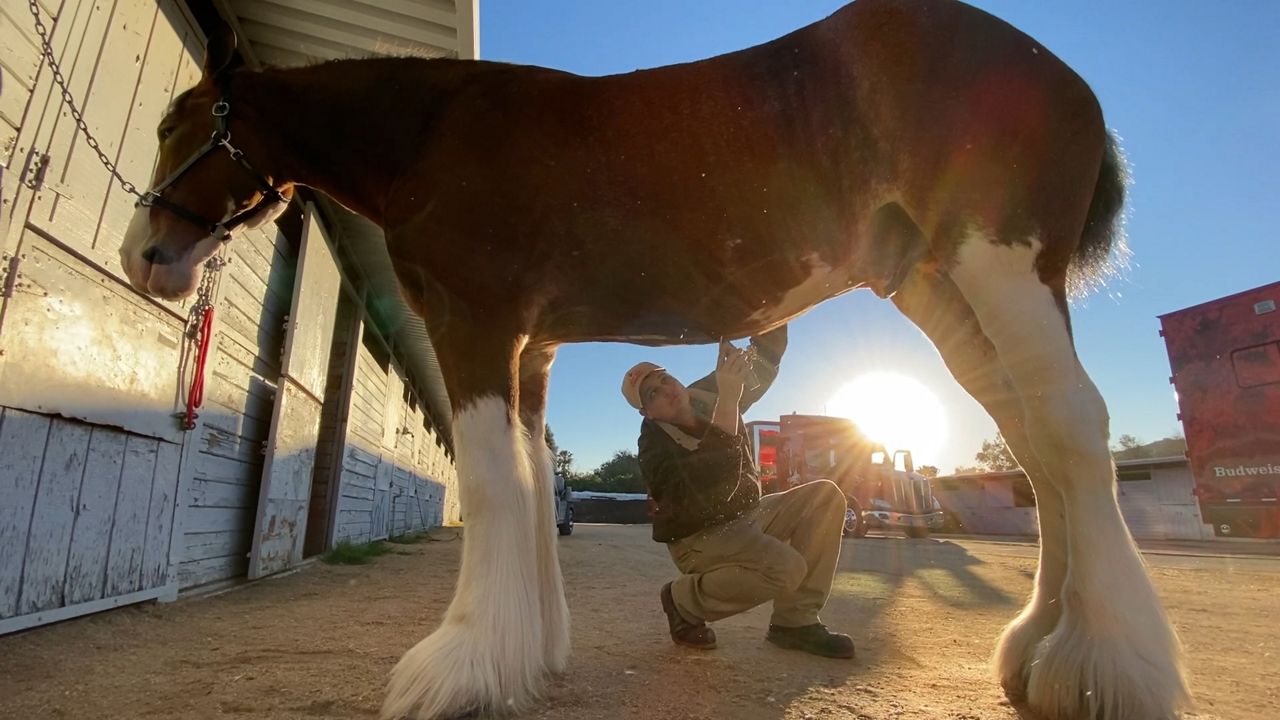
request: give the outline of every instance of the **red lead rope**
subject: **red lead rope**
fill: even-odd
[[[184,334],[188,342],[195,343],[195,362],[187,395],[185,411],[181,414],[183,431],[196,429],[197,410],[203,405],[206,366],[212,335],[219,274],[229,261],[223,257],[223,251],[205,261],[204,269]],[[184,351],[184,366],[188,357]]]
[[[198,416],[197,409],[203,405],[205,369],[212,332],[212,324],[215,308],[211,306],[203,310],[198,332],[196,361],[190,388],[188,392],[183,426],[183,430],[192,430],[195,426],[195,420]]]

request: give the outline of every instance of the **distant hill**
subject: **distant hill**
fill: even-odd
[[[1113,452],[1116,461],[1171,457],[1184,457],[1187,445],[1184,437],[1170,437],[1140,445],[1127,449]]]

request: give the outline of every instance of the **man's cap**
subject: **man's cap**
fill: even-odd
[[[621,390],[624,397],[630,405],[638,410],[642,409],[642,405],[640,393],[641,384],[651,373],[664,370],[661,366],[648,362],[640,362],[633,367],[624,375]]]

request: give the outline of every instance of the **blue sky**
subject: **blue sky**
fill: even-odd
[[[1127,209],[1129,241],[1135,255],[1125,276],[1072,308],[1080,358],[1109,403],[1113,438],[1125,432],[1149,441],[1181,432],[1157,315],[1280,279],[1280,243],[1274,217],[1280,206],[1280,145],[1275,136],[1280,123],[1280,3],[1258,0],[1209,3],[1187,0],[1140,2],[989,0],[973,3],[1031,34],[1080,73],[1100,97],[1108,125],[1120,134],[1135,177]],[[552,67],[586,75],[603,75],[704,58],[764,42],[826,16],[844,4],[838,0],[652,0],[642,3],[613,0],[481,0],[480,44],[482,58]],[[861,290],[823,304],[791,324],[791,344],[778,381],[746,419],[763,419],[791,412],[818,413],[839,386],[864,372],[891,370],[914,377],[936,393],[946,412],[950,432],[935,456],[916,459],[948,470],[966,463],[995,429],[985,412],[954,383],[930,343],[889,303]],[[577,469],[591,469],[620,449],[634,449],[640,420],[619,395],[620,375],[637,361],[649,358],[689,381],[712,370],[714,347],[650,348],[609,344],[564,345],[553,368],[548,419],[561,446],[575,453]]]

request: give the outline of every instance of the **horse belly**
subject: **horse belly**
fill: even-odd
[[[861,286],[853,281],[848,270],[841,267],[833,267],[817,260],[810,260],[808,276],[798,283],[786,288],[781,288],[781,298],[773,303],[763,302],[762,307],[748,317],[748,323],[754,325],[773,326],[789,320],[805,312],[821,302]]]

